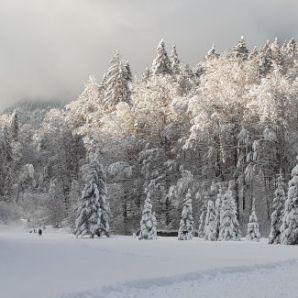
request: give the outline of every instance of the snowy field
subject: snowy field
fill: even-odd
[[[254,297],[298,297],[298,287],[297,283],[298,269],[298,246],[268,246],[265,239],[259,243],[243,241],[239,242],[209,242],[196,239],[192,241],[178,241],[173,238],[163,238],[156,241],[139,241],[131,237],[115,236],[109,239],[77,239],[72,235],[62,231],[47,230],[41,238],[36,234],[29,234],[27,229],[23,227],[0,227],[0,278],[1,298],[61,298],[133,297],[137,298],[148,297]]]

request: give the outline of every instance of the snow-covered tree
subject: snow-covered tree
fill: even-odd
[[[170,54],[171,64],[171,68],[173,73],[177,75],[178,74],[180,73],[180,62],[177,52],[175,44],[172,49],[171,56]]]
[[[165,44],[163,40],[161,40],[157,48],[157,56],[154,60],[152,64],[151,70],[154,75],[161,75],[172,74],[171,61],[168,56],[165,46]]]
[[[200,188],[200,193],[193,201],[193,214],[195,225],[200,224],[200,235],[204,235],[205,211],[201,215],[200,222],[198,214],[206,206],[209,199],[216,203],[219,181],[225,186],[230,179],[234,181],[232,195],[236,205],[238,219],[242,230],[250,212],[249,207],[254,196],[258,201],[258,215],[262,220],[262,230],[268,231],[277,173],[281,170],[284,176],[288,178],[297,149],[298,113],[298,59],[297,42],[293,39],[282,44],[276,40],[268,42],[262,47],[249,52],[243,38],[230,51],[217,53],[213,47],[204,60],[198,63],[198,68],[180,63],[176,48],[168,58],[164,43],[160,44],[152,69],[132,79],[129,64],[116,54],[108,72],[99,83],[91,76],[80,96],[65,107],[41,104],[38,111],[29,104],[28,111],[17,105],[0,116],[0,199],[24,205],[38,196],[47,197],[51,182],[56,179],[57,191],[63,203],[63,216],[68,218],[72,212],[72,182],[76,180],[81,185],[80,169],[95,152],[99,153],[99,161],[108,169],[107,182],[113,214],[113,229],[118,233],[130,233],[138,228],[141,212],[142,196],[151,183],[151,200],[161,229],[178,229],[185,195],[190,187],[193,196]],[[286,236],[289,231],[293,205],[292,199],[287,199],[283,226]],[[27,165],[33,165],[34,173],[27,180],[24,170]],[[218,238],[218,217],[221,213],[216,211],[214,239]],[[205,196],[205,191],[213,182],[215,191],[208,190],[210,197]],[[17,126],[11,114],[17,110]],[[36,203],[41,205],[42,199]]]
[[[245,41],[243,36],[242,35],[240,41],[236,44],[232,50],[232,53],[235,58],[243,60],[243,59],[247,59],[248,55],[249,52]]]
[[[193,236],[192,234],[193,232],[193,222],[192,207],[191,192],[189,188],[188,191],[184,200],[183,205],[180,224],[178,234],[178,240],[191,240]]]
[[[285,208],[282,226],[281,229],[281,240],[280,238],[282,244],[293,245],[298,245],[298,163],[293,169],[291,173],[292,178],[289,182],[288,191],[288,197],[285,204]]]
[[[271,227],[269,237],[269,244],[275,244],[280,243],[280,236],[281,230],[282,220],[286,198],[285,189],[285,184],[283,180],[284,180],[282,174],[280,174],[277,179],[277,187],[275,191],[275,196],[273,200],[273,211],[271,215]]]
[[[11,117],[11,124],[10,122],[11,130],[12,138],[14,141],[18,141],[19,127],[19,122],[17,112],[15,109]]]
[[[218,56],[220,55],[216,52],[215,45],[213,44],[209,51],[208,51],[206,56],[205,57],[206,60],[210,60],[216,58],[220,57]]]
[[[93,238],[95,236],[100,237],[103,233],[107,236],[109,236],[110,230],[110,221],[111,217],[109,203],[107,195],[105,180],[105,174],[102,166],[96,161],[92,161],[87,170],[86,184],[83,190],[75,224],[75,236],[83,236],[87,235]]]
[[[113,58],[109,69],[106,75],[103,83],[105,91],[104,92],[104,99],[103,103],[105,108],[111,108],[115,106],[120,102],[130,103],[131,99],[131,86],[132,76],[130,66],[127,61],[123,60],[117,52]]]
[[[144,204],[141,221],[140,222],[140,230],[139,239],[142,240],[152,240],[156,239],[156,223],[155,223],[156,217],[154,216],[153,218],[152,209],[151,199],[152,193],[152,188],[148,188],[145,201]],[[153,222],[154,217],[155,219]]]
[[[220,240],[239,240],[240,238],[240,233],[239,224],[237,218],[237,211],[236,206],[231,189],[228,189],[226,193],[224,195],[222,199],[220,217],[219,239]]]
[[[261,236],[259,230],[259,226],[258,221],[255,210],[255,199],[253,198],[251,214],[249,218],[249,221],[247,225],[247,230],[246,239],[249,240],[259,241],[259,240]]]
[[[5,127],[0,127],[0,200],[7,201],[11,201],[13,178],[12,174],[13,158],[12,146],[7,126],[3,126]]]
[[[216,218],[214,204],[211,200],[208,201],[206,217],[205,221],[204,236],[206,240],[210,240],[212,241],[217,240],[216,237],[216,228],[215,224]]]
[[[103,86],[98,84],[94,76],[89,76],[89,80],[85,83],[85,87],[83,91],[75,101],[73,101],[66,105],[66,112],[65,117],[66,121],[71,128],[81,133],[86,133],[86,126],[88,126],[92,123],[97,124],[102,114],[103,90]]]

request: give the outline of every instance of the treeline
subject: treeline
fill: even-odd
[[[96,157],[104,167],[112,219],[112,230],[118,233],[133,233],[139,228],[144,201],[149,192],[159,229],[178,230],[185,197],[190,198],[193,212],[194,228],[199,230],[205,223],[205,216],[211,203],[215,204],[218,197],[230,192],[235,202],[235,213],[241,232],[245,236],[255,197],[255,212],[259,220],[261,234],[269,235],[271,214],[274,210],[273,202],[280,175],[287,183],[297,154],[298,118],[297,45],[294,39],[281,44],[278,40],[266,42],[262,47],[249,50],[243,37],[229,52],[219,53],[212,47],[203,61],[194,67],[181,62],[175,45],[169,55],[162,40],[158,46],[156,57],[151,66],[140,75],[133,77],[129,63],[118,54],[114,55],[109,69],[99,83],[91,76],[81,95],[63,108],[51,109],[43,118],[40,127],[34,129],[30,122],[16,125],[19,110],[14,113],[14,120],[9,116],[3,116],[3,131],[16,131],[6,141],[12,153],[9,159],[1,148],[1,155],[7,165],[0,173],[10,170],[11,184],[4,183],[8,189],[1,193],[1,199],[16,202],[26,210],[33,210],[39,220],[44,220],[57,226],[65,224],[73,225],[76,206],[85,182],[87,164]]]

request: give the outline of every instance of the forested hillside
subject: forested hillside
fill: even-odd
[[[24,113],[19,107],[1,115],[0,162],[0,220],[4,221],[21,217],[29,219],[36,224],[51,224],[56,227],[67,226],[74,227],[83,188],[90,176],[90,162],[95,159],[103,165],[111,216],[111,229],[114,233],[129,234],[139,230],[145,200],[149,195],[159,230],[178,230],[182,211],[194,221],[194,229],[206,234],[206,217],[213,212],[215,221],[221,210],[231,211],[238,220],[243,235],[245,235],[248,222],[253,210],[259,221],[261,235],[268,236],[277,188],[285,194],[287,182],[291,179],[291,170],[295,166],[298,152],[298,48],[294,39],[282,43],[277,40],[267,42],[259,48],[249,49],[242,37],[229,51],[220,53],[213,46],[201,62],[194,66],[183,64],[175,46],[168,53],[164,41],[159,42],[155,60],[142,74],[134,75],[128,61],[116,53],[113,57],[109,68],[100,81],[90,76],[80,96],[63,107],[56,107],[44,113],[37,109]],[[239,237],[236,225],[234,237]],[[192,215],[187,209],[192,206]]]

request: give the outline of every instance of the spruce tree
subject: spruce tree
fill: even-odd
[[[275,196],[273,200],[273,211],[271,215],[271,228],[269,236],[269,244],[275,244],[280,243],[280,237],[282,221],[286,197],[285,192],[285,185],[284,183],[282,174],[280,174],[277,180],[277,187],[275,191]]]
[[[193,232],[193,223],[192,208],[191,193],[189,188],[188,191],[184,200],[183,205],[183,209],[182,211],[180,225],[178,233],[178,240],[191,240],[193,236],[192,234]]]
[[[233,56],[238,59],[243,60],[247,59],[248,55],[249,52],[245,41],[243,36],[242,35],[240,40],[234,48],[233,47],[232,54]]]
[[[204,232],[206,241],[207,240],[211,240],[212,241],[217,240],[216,237],[216,229],[215,224],[216,218],[214,204],[210,199],[208,202],[207,212],[206,216]]]
[[[208,51],[206,56],[205,57],[206,60],[209,60],[214,59],[219,57],[219,55],[216,51],[215,49],[215,45],[213,44],[210,50]]]
[[[144,203],[144,207],[142,212],[142,216],[140,224],[140,230],[139,239],[142,240],[152,240],[156,239],[156,218],[152,213],[152,206],[151,201],[152,191],[152,187],[149,187],[145,190],[147,191],[147,195]]]
[[[259,230],[259,226],[257,217],[255,211],[255,200],[253,197],[251,216],[250,214],[249,221],[247,227],[247,232],[246,239],[249,240],[259,241],[259,240],[261,236]]]
[[[157,48],[157,56],[154,60],[151,67],[152,71],[153,74],[158,75],[163,75],[172,74],[171,62],[169,58],[166,50],[164,41],[162,40],[161,40]]]
[[[260,49],[259,54],[259,70],[262,77],[265,77],[270,71],[272,67],[272,52],[269,41],[267,41],[265,45]]]
[[[13,141],[18,141],[19,129],[19,125],[18,116],[16,110],[14,110],[11,117],[11,132]]]
[[[96,234],[99,238],[103,232],[107,236],[109,236],[110,228],[110,211],[109,202],[107,196],[105,181],[105,174],[103,168],[98,161],[92,161],[88,168],[88,172],[86,180],[86,184],[83,190],[77,216],[75,232],[76,236],[83,236],[87,235],[93,238]]]
[[[132,76],[130,67],[127,61],[122,60],[122,59],[118,53],[116,53],[113,58],[109,69],[104,79],[103,85],[105,90],[104,99],[104,108],[111,108],[118,104],[119,102],[123,102],[130,103],[131,99],[131,95],[130,84],[132,80]]]
[[[283,220],[281,231],[281,243],[289,245],[298,245],[298,163],[293,169],[291,173],[292,178],[289,182],[288,195],[285,206],[285,210]]]
[[[180,72],[180,62],[177,52],[175,44],[172,49],[172,51],[170,56],[171,60],[171,64],[172,72],[175,74],[179,74]]]
[[[222,199],[220,215],[219,240],[239,240],[240,238],[240,233],[239,224],[237,218],[237,210],[235,202],[233,195],[232,190],[229,188],[225,194]]]

